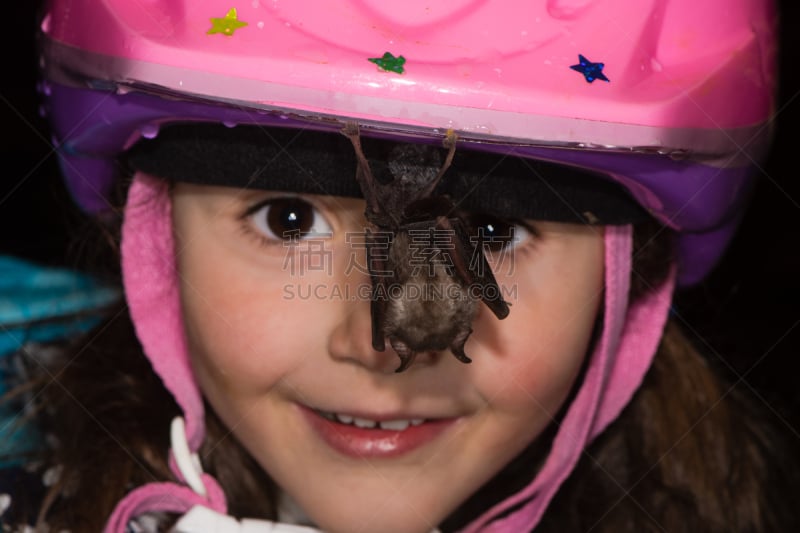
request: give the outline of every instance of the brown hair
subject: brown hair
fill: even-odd
[[[747,398],[717,376],[674,323],[669,323],[652,366],[642,386],[617,421],[588,448],[575,471],[561,489],[537,531],[604,531],[627,532],[658,531],[790,531],[800,526],[789,505],[780,503],[786,494],[796,493],[797,479],[796,462]]]
[[[728,531],[788,530],[792,518],[787,510],[770,499],[784,497],[776,457],[786,457],[748,402],[722,382],[674,324],[668,325],[654,363],[643,385],[617,421],[587,449],[575,472],[559,491],[537,531]],[[40,378],[40,423],[58,442],[45,463],[63,466],[61,480],[49,489],[38,519],[56,530],[100,531],[117,502],[131,489],[148,482],[174,479],[166,463],[169,421],[181,412],[144,357],[125,307],[120,307],[97,329],[66,350],[58,374]],[[205,470],[217,478],[225,491],[232,516],[274,518],[276,493],[274,484],[207,406],[208,435],[200,454]],[[443,531],[453,531],[530,480],[544,455],[554,432],[550,429],[516,460],[478,492],[442,525]],[[632,298],[642,294],[663,280],[669,263],[670,236],[656,224],[646,224],[636,229]]]

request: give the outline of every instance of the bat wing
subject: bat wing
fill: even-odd
[[[446,196],[427,197],[416,201],[406,208],[404,215],[406,222],[404,229],[409,230],[417,228],[421,229],[434,227],[437,231],[450,236],[446,247],[441,248],[442,253],[448,256],[457,276],[468,286],[474,297],[482,300],[499,319],[504,319],[509,313],[509,304],[505,302],[492,270],[483,252],[482,243],[472,237],[467,225],[456,213],[456,208]]]
[[[387,297],[387,289],[386,285],[388,268],[388,247],[390,243],[384,231],[378,235],[366,229],[366,246],[367,264],[370,275],[372,290],[370,308],[372,331],[372,345],[375,350],[383,352],[385,348],[385,336],[384,327],[386,315]]]
[[[509,304],[503,299],[502,294],[492,270],[483,252],[482,243],[473,239],[464,221],[457,217],[450,218],[440,215],[437,219],[437,227],[450,230],[453,236],[453,246],[449,250],[451,262],[456,272],[469,288],[472,295],[482,300],[498,319],[505,319],[509,313]]]

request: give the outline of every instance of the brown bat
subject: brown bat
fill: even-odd
[[[457,214],[454,204],[447,196],[432,196],[434,189],[452,163],[456,147],[456,135],[449,131],[443,143],[448,152],[443,165],[438,148],[416,144],[397,145],[392,151],[387,162],[394,179],[385,185],[375,179],[361,145],[358,125],[350,123],[341,132],[352,141],[358,161],[356,176],[366,202],[365,216],[371,227],[366,230],[367,261],[372,285],[371,305],[372,345],[375,350],[384,351],[386,338],[402,361],[396,372],[408,369],[419,352],[437,352],[448,349],[463,363],[472,362],[464,350],[481,299],[500,320],[509,315],[509,304],[504,301],[492,271],[484,255],[482,242],[470,234],[468,223]]]

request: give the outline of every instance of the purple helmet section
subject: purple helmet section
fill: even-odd
[[[676,160],[666,155],[532,146],[507,146],[473,142],[470,148],[545,160],[595,170],[622,184],[655,217],[679,232],[679,282],[683,285],[695,283],[704,277],[717,261],[734,232],[753,181],[751,166],[720,167],[704,165],[692,160]],[[64,175],[69,189],[83,209],[92,213],[102,213],[110,208],[107,198],[117,174],[116,157],[140,138],[157,135],[159,124],[179,121],[208,121],[233,125],[242,124],[337,130],[343,122],[334,120],[301,120],[270,111],[260,111],[185,99],[173,100],[143,93],[119,93],[49,84],[49,107],[59,111],[50,117]]]

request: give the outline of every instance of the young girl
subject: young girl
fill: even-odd
[[[721,254],[737,223],[752,182],[751,167],[764,149],[772,103],[774,19],[768,1],[625,3],[617,0],[525,2],[258,2],[131,2],[119,0],[52,0],[42,22],[45,92],[67,184],[80,205],[110,228],[121,223],[120,260],[125,299],[100,327],[64,350],[54,386],[42,387],[40,424],[52,442],[46,464],[57,469],[36,516],[37,527],[78,531],[498,531],[787,530],[792,519],[769,463],[773,442],[754,414],[711,372],[668,318],[673,287],[701,280]]]

